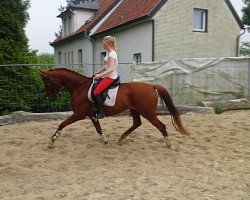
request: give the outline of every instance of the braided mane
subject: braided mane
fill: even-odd
[[[61,72],[63,72],[67,74],[71,74],[75,76],[77,76],[77,78],[81,79],[85,79],[90,80],[93,78],[85,76],[78,73],[77,72],[67,68],[63,68],[63,67],[61,68],[57,68],[48,70],[47,72],[58,72],[56,71]]]
[[[68,73],[71,73],[80,77],[81,78],[89,78],[87,77],[82,75],[74,71],[67,68],[56,68],[54,69],[47,70],[49,71],[47,72],[52,71],[50,72],[55,71],[64,71]]]

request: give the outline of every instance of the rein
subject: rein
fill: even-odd
[[[56,97],[57,98],[62,95],[62,93],[66,91],[66,88],[63,86],[61,86],[60,90],[56,92],[53,86],[54,85],[54,81],[52,80],[50,76],[45,77],[46,81],[47,79],[49,90],[50,88],[50,92],[51,90],[53,94],[52,95],[54,94]],[[84,86],[88,84],[89,83],[88,79],[86,82],[80,83],[76,85],[76,87],[78,86],[82,86],[80,85]],[[92,80],[91,78],[90,82]]]

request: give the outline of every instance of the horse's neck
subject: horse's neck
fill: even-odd
[[[84,84],[88,82],[88,80],[85,76],[85,78],[77,75],[77,74],[64,73],[58,74],[60,73],[56,74],[55,73],[55,78],[59,79],[61,82],[63,86],[69,90],[71,90],[75,88],[80,85]]]

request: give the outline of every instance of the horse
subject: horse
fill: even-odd
[[[166,127],[157,117],[157,109],[158,97],[159,95],[166,105],[171,116],[171,120],[173,125],[177,131],[184,135],[190,135],[184,127],[181,120],[179,112],[173,102],[167,89],[161,85],[155,84],[156,85],[140,82],[129,82],[125,83],[121,83],[119,86],[115,105],[111,107],[107,106],[104,106],[105,116],[113,116],[123,112],[129,109],[134,122],[131,127],[121,135],[117,143],[121,145],[123,140],[127,138],[128,135],[142,124],[141,120],[141,116],[146,119],[161,132],[167,147],[171,148],[171,141],[167,132]],[[41,71],[39,73],[42,79],[49,99],[52,100],[56,100],[59,96],[62,86],[70,93],[71,106],[73,114],[59,125],[56,131],[52,136],[48,147],[53,147],[54,143],[59,137],[63,128],[79,120],[82,120],[89,116],[96,130],[100,135],[104,143],[108,144],[108,138],[102,131],[99,121],[92,119],[94,107],[94,103],[88,99],[88,91],[93,81],[93,77],[84,76],[72,70],[65,68],[57,68],[46,71],[39,70]]]

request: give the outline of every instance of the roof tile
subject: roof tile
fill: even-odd
[[[123,24],[128,23],[140,18],[150,16],[151,12],[157,7],[160,2],[161,4],[161,0],[135,0],[137,1],[131,0],[123,0],[116,10],[111,15],[97,30],[95,34],[105,31],[109,29],[114,28]]]
[[[112,4],[113,6],[116,1],[117,3],[117,0],[99,0],[99,4],[100,4],[99,10],[95,13],[94,17],[87,23],[86,23],[78,30],[75,32],[77,33],[88,30],[93,27],[96,23],[98,23],[99,19],[100,21],[101,19],[107,12],[108,11],[112,8]]]
[[[92,19],[88,22],[84,24],[75,32],[71,34],[64,38],[61,35],[54,40],[51,44],[52,45],[67,38],[69,38],[75,35],[91,29],[94,25],[98,23],[102,18],[112,7],[115,3],[119,1],[120,0],[99,0],[99,9],[94,15]]]

